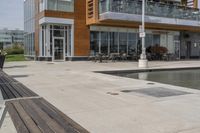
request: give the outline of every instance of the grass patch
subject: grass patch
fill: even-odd
[[[17,54],[15,55],[6,55],[6,61],[5,59],[6,62],[17,61],[26,61],[26,60],[23,54]]]

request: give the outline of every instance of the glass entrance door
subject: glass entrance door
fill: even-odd
[[[64,38],[54,38],[54,43],[53,52],[54,56],[53,54],[54,60],[55,61],[64,61],[65,60],[65,56],[64,52],[65,54],[64,43]]]

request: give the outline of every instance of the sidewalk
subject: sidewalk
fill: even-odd
[[[137,62],[96,63],[92,62],[86,62],[58,62],[54,63],[48,62],[20,62],[6,63],[5,72],[11,75],[38,94],[46,99],[66,114],[75,121],[91,132],[94,133],[196,133],[200,132],[200,91],[192,89],[157,83],[152,85],[147,81],[138,80],[91,72],[94,71],[117,70],[126,70],[137,69]],[[131,90],[147,88],[151,88],[153,87],[162,87],[192,93],[190,94],[168,97],[159,98],[136,93],[124,93],[120,90]],[[177,62],[150,62],[150,68],[166,68],[189,67],[200,67],[200,61],[179,61]]]

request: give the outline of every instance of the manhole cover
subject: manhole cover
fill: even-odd
[[[150,83],[152,82],[146,84],[150,85],[154,85],[156,83]]]
[[[107,94],[114,95],[119,95],[119,93],[111,92],[107,92]]]
[[[55,64],[53,62],[49,62],[46,64]]]
[[[176,90],[170,89],[162,87],[156,87],[152,88],[146,88],[134,90],[123,90],[120,92],[131,93],[129,92],[134,92],[143,94],[155,97],[163,97],[176,96],[181,95],[190,94],[192,93]]]

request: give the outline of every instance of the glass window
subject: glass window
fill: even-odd
[[[153,37],[153,45],[160,45],[160,35],[158,34],[154,34]]]
[[[119,33],[119,53],[127,53],[127,33]]]
[[[107,55],[108,53],[108,32],[101,32],[101,53],[102,53]]]
[[[145,45],[147,49],[148,47],[152,46],[152,45],[153,40],[152,42],[153,37],[152,34],[146,34],[145,41]]]
[[[118,37],[118,33],[116,32],[111,32],[110,35],[110,53],[118,53],[118,39],[119,41]]]
[[[74,0],[58,0],[58,9],[56,10],[62,11],[73,12],[74,10]]]
[[[136,41],[137,37],[136,39],[136,33],[129,33],[128,36],[128,54],[131,55],[137,54],[136,53],[136,49],[137,39]]]
[[[59,11],[72,12],[74,11],[74,0],[48,0],[48,4],[47,9],[50,10],[55,10]]]
[[[57,0],[48,0],[47,4],[48,3],[47,9],[48,8],[50,10],[56,10],[57,8]]]
[[[64,30],[54,30],[54,37],[64,37]]]
[[[96,32],[92,31],[90,35],[90,47],[91,53],[90,54],[95,56],[99,51],[99,32]]]

